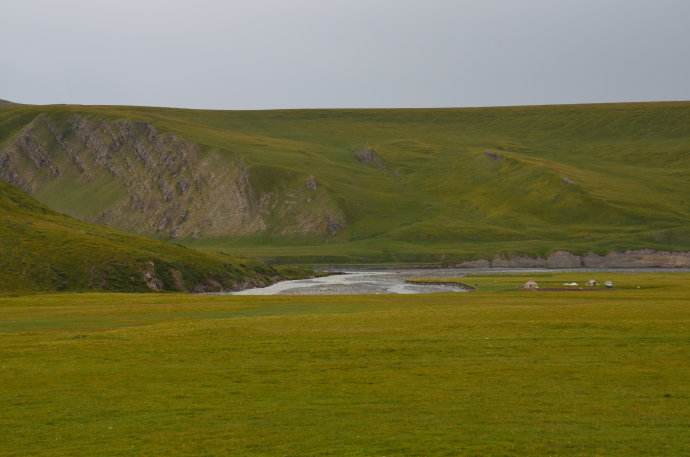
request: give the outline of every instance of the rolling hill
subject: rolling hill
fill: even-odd
[[[107,290],[112,291],[214,291],[252,285],[265,285],[280,277],[276,271],[264,265],[226,256],[202,253],[191,249],[127,234],[111,229],[79,221],[50,210],[21,191],[0,181],[0,292]]]
[[[450,262],[504,255],[545,255],[556,250],[584,253],[646,248],[669,251],[690,249],[690,103],[686,102],[454,109],[412,109],[213,111],[138,107],[6,105],[0,112],[0,178],[28,192],[48,207],[85,221],[104,224],[133,233],[167,239],[207,251],[223,250],[284,261],[349,262]]]

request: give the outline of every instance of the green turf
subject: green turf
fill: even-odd
[[[347,218],[347,229],[335,237],[287,237],[276,235],[288,220],[280,212],[267,216],[267,231],[243,238],[223,237],[183,241],[203,250],[227,250],[244,255],[280,258],[284,262],[304,261],[375,262],[433,261],[490,257],[497,253],[544,254],[559,248],[578,252],[649,248],[665,250],[690,250],[690,102],[652,103],[458,109],[223,111],[212,111],[133,107],[46,106],[17,105],[0,111],[0,139],[8,138],[38,114],[45,113],[56,118],[76,113],[88,116],[142,120],[198,143],[232,164],[238,157],[247,164],[257,193],[276,191],[286,179],[299,183],[313,174],[330,198],[311,203],[316,214],[335,202]],[[52,187],[38,198],[73,215],[89,215],[118,195],[114,184],[98,192],[87,192],[65,179],[62,193]],[[376,149],[385,164],[384,169],[357,162],[353,153],[366,145]],[[501,159],[495,160],[484,151],[494,151]]]
[[[419,296],[261,297],[216,297],[185,295],[82,294],[0,297],[0,430],[0,456],[142,456],[147,455],[190,456],[453,456],[457,455],[630,456],[687,456],[690,428],[690,274],[595,275],[600,280],[613,279],[618,289],[596,292],[527,292],[514,290],[526,277],[476,277],[463,279],[480,287],[475,293]],[[535,277],[542,282],[590,279],[591,273]]]
[[[280,273],[258,262],[219,254],[205,254],[185,247],[131,235],[103,227],[82,222],[52,211],[17,189],[0,181],[0,293],[10,291],[91,290],[130,291],[147,291],[148,287],[143,275],[151,261],[154,265],[154,272],[161,281],[160,287],[164,290],[193,289],[212,280],[226,288],[231,288],[249,281],[264,284]],[[181,282],[174,278],[172,271],[179,271]]]

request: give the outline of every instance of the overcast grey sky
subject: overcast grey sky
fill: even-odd
[[[3,0],[0,15],[0,98],[29,103],[129,104],[212,108],[373,107],[468,106],[690,99],[690,0],[171,0]]]

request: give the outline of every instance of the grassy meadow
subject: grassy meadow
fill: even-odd
[[[527,276],[480,276],[461,279],[478,287],[477,292],[418,296],[302,296],[246,297],[161,294],[65,294],[0,296],[0,456],[152,456],[388,456],[523,455],[572,456],[689,455],[690,429],[690,273],[619,274],[561,273],[531,276],[545,284],[596,279],[616,281],[616,289],[591,292],[532,292],[516,290]]]

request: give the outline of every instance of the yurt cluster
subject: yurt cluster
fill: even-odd
[[[590,289],[599,287],[599,282],[595,279],[591,279],[582,285],[577,282],[566,282],[562,284],[563,287],[569,289],[576,289],[581,290],[586,288]],[[540,290],[540,287],[537,281],[531,279],[523,285],[523,289],[528,290]],[[608,280],[603,283],[604,288],[611,289],[615,287],[613,281]]]

